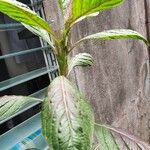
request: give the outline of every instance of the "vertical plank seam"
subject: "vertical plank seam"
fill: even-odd
[[[146,35],[149,42],[150,40],[150,35],[149,37],[150,32],[149,28],[149,24],[148,11],[148,7],[147,9],[148,3],[147,5],[147,0],[144,0],[145,14],[145,21],[146,31]],[[150,58],[150,47],[148,47],[148,52]]]

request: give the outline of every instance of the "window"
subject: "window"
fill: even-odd
[[[46,43],[30,32],[26,29],[19,23],[18,23],[6,16],[0,13],[0,73],[0,96],[7,95],[29,95],[37,97],[44,97],[47,89],[47,87],[52,79],[57,76],[57,71],[56,60],[51,50]],[[12,128],[23,121],[27,119],[35,114],[39,111],[40,104],[35,104],[26,108],[8,120],[0,124],[0,132],[1,134]],[[28,4],[29,7],[35,11],[42,17],[44,18],[44,11],[42,5],[42,0],[19,0],[22,2]]]

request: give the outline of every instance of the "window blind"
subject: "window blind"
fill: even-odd
[[[52,79],[57,76],[57,65],[55,57],[49,46],[45,42],[40,39],[41,46],[37,48],[28,49],[19,51],[17,50],[14,51],[10,53],[0,56],[0,60],[4,60],[10,58],[12,58],[18,56],[28,55],[33,54],[39,51],[41,51],[43,54],[44,59],[45,63],[45,66],[25,73],[8,79],[0,82],[0,92],[1,92],[10,88],[14,88],[13,87],[26,82],[30,82],[30,80],[40,77],[47,74],[49,77],[50,83]],[[19,23],[9,23],[5,24],[0,24],[0,32],[13,30],[17,30],[24,29],[24,27]],[[39,14],[45,19],[44,15],[44,11],[42,7],[42,0],[38,0],[34,1],[31,1],[31,3],[27,5],[30,7]],[[39,103],[33,103],[32,105],[28,106],[19,112],[8,118],[2,122],[0,122],[0,124],[22,113],[38,104]],[[32,96],[42,98],[44,97],[47,90],[47,87],[45,87],[45,88],[30,95]],[[37,8],[39,9],[36,9]]]
[[[21,149],[23,149],[22,144],[22,143],[26,142],[27,143],[33,143],[40,149],[48,149],[48,147],[41,133],[40,115],[39,112],[41,106],[39,102],[34,102],[33,104],[27,105],[21,110],[8,118],[0,122],[0,129],[1,127],[0,134],[0,141],[1,149],[10,149],[14,150],[18,149],[19,150],[19,145],[21,145]],[[24,50],[19,50],[17,49],[4,54],[5,55],[0,56],[0,61],[3,60],[7,60],[24,56],[29,56],[39,52],[43,54],[44,61],[45,66],[43,66],[37,69],[30,70],[30,71],[4,80],[0,82],[0,92],[11,89],[18,85],[22,85],[23,83],[30,82],[34,79],[36,79],[44,75],[48,75],[50,83],[57,75],[58,73],[57,69],[57,65],[55,57],[52,51],[49,46],[45,42],[40,39],[40,46],[35,48],[31,48]],[[20,40],[24,39],[28,34],[24,29],[24,27],[19,23],[8,23],[4,24],[0,24],[0,33],[5,31],[22,30],[23,30],[20,35],[22,36],[22,39],[19,37]],[[45,19],[44,15],[44,11],[42,7],[42,0],[19,0],[22,2],[27,2],[29,7],[36,11],[39,15]],[[31,96],[43,99],[45,96],[47,92],[47,87],[43,88],[30,95]],[[35,138],[31,140],[31,136],[33,137],[34,134]],[[30,34],[30,38],[34,38]],[[26,149],[26,145],[24,145],[24,149]],[[24,116],[29,115],[28,118]],[[23,57],[24,59],[27,57]],[[37,132],[38,130],[38,134],[36,134]],[[22,33],[24,36],[21,35]]]
[[[28,72],[24,74],[20,75],[10,79],[0,82],[0,92],[7,89],[17,85],[28,81],[38,77],[49,73],[53,73],[57,71],[57,67],[55,66],[45,66],[45,67],[31,71],[32,72]],[[6,55],[0,56],[0,60],[3,59],[12,57],[20,55],[22,55],[35,52],[40,50],[43,51],[50,51],[47,46],[45,47],[44,47],[28,50],[23,51],[19,52],[11,53]],[[47,61],[51,61],[49,60],[44,60]]]

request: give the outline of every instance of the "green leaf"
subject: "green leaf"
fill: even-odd
[[[121,149],[130,150],[135,149],[148,150],[150,149],[150,145],[147,144],[137,137],[126,132],[117,128],[116,128],[106,125],[95,124],[95,133],[97,140],[98,145],[96,147],[94,150],[123,150]]]
[[[2,96],[4,97],[0,97],[0,121],[1,121],[10,117],[15,114],[15,113],[19,111],[23,108],[28,104],[32,103],[33,102],[39,101],[41,102],[41,100],[38,100],[40,99],[24,96]]]
[[[61,10],[63,14],[65,14],[68,3],[70,0],[58,0],[59,5]]]
[[[47,97],[43,102],[42,105],[41,116],[42,128],[42,132],[45,138],[48,143],[48,144],[52,144],[52,139],[55,139],[56,135],[55,136],[55,131],[53,129],[55,124],[53,118],[51,117],[52,115],[52,108],[50,104],[49,106],[49,102]]]
[[[50,39],[50,37],[47,31],[44,30],[37,27],[32,27],[28,25],[24,24],[23,24],[26,28],[34,34],[40,37],[46,42],[54,49],[54,46]]]
[[[99,40],[108,40],[123,39],[128,39],[141,40],[145,42],[145,44],[149,45],[149,43],[146,38],[139,33],[135,31],[128,29],[115,29],[113,30],[109,30],[94,34],[87,36],[83,38],[74,44],[74,45],[71,49],[71,51],[74,47],[78,46],[78,44],[86,40],[98,39]]]
[[[0,0],[0,12],[1,12],[7,15],[11,18],[23,24],[29,25],[30,26],[39,28],[46,31],[50,34],[52,34],[52,31],[47,22],[45,21],[41,18],[33,11],[27,6],[15,0]]]
[[[103,128],[105,127],[95,125],[95,132],[97,139],[98,143],[99,143],[97,147],[97,149],[102,150],[119,150],[118,146],[113,138],[113,137],[109,131],[107,130],[109,129]]]
[[[80,94],[65,77],[61,76],[60,76],[55,79],[52,82],[49,87],[48,94],[48,100],[45,100],[43,105],[42,114],[42,122],[43,134],[45,137],[49,145],[52,145],[53,149],[70,150],[90,150],[91,142],[92,142],[93,128],[93,123],[94,119],[93,117],[93,113],[90,107]]]
[[[89,66],[93,65],[94,61],[93,57],[89,54],[87,53],[80,53],[78,54],[72,58],[70,59],[72,60],[68,60],[68,75],[74,67],[79,66]]]
[[[73,0],[72,3],[71,8],[68,8],[69,12],[70,10],[72,11],[67,13],[70,14],[71,14],[67,22],[68,23],[72,26],[75,23],[87,17],[92,16],[98,15],[99,13],[100,12],[111,9],[120,5],[124,0]]]

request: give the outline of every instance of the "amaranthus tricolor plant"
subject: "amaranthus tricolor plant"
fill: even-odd
[[[69,81],[68,76],[72,69],[76,66],[83,66],[92,65],[94,60],[90,54],[86,53],[80,53],[73,57],[70,56],[70,52],[81,43],[87,40],[103,40],[128,39],[143,40],[148,46],[148,41],[143,36],[137,32],[129,29],[117,29],[109,30],[86,36],[75,43],[71,43],[71,28],[77,23],[88,17],[95,16],[104,11],[118,6],[123,3],[123,0],[58,0],[62,15],[64,24],[62,30],[59,31],[60,35],[61,36],[57,37],[51,26],[46,21],[41,18],[27,6],[15,0],[0,0],[0,11],[8,16],[24,25],[29,30],[40,37],[49,44],[55,54],[58,64],[59,76],[52,81],[48,89],[47,97],[43,101],[31,97],[15,96],[12,97],[8,96],[5,97],[5,101],[0,101],[0,120],[7,118],[21,109],[26,103],[30,103],[32,101],[41,101],[43,106],[41,112],[42,132],[49,146],[50,147],[55,150],[103,150],[119,150],[130,149],[130,143],[125,140],[125,138],[133,142],[135,146],[135,150],[138,149],[149,150],[150,146],[139,139],[120,130],[109,126],[95,123],[93,110],[79,90]],[[12,110],[8,108],[11,104],[13,104]],[[119,143],[116,139],[117,135],[120,138]],[[51,42],[50,37],[51,37],[53,42]]]

